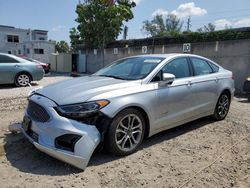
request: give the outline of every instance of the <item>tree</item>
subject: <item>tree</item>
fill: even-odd
[[[61,53],[65,53],[69,52],[70,49],[68,43],[65,41],[59,41],[61,42],[57,42],[55,47],[57,52]]]
[[[200,33],[213,32],[215,31],[215,27],[217,27],[213,24],[211,23],[207,23],[209,24],[205,25],[202,27],[196,30]]]
[[[181,33],[181,31],[183,23],[181,20],[174,15],[172,14],[168,14],[166,19],[165,21],[162,15],[157,15],[150,21],[147,20],[143,22],[143,26],[142,29],[146,34],[154,37],[155,36],[163,36],[165,35],[174,36],[177,34]]]
[[[121,32],[123,27],[123,22],[128,21],[133,18],[133,13],[131,8],[136,6],[136,4],[129,0],[85,0],[84,2],[77,5],[76,12],[78,16],[76,20],[79,24],[77,28],[79,30],[81,39],[83,40],[84,44],[88,46],[88,47],[101,48],[103,49],[106,45],[106,44],[115,40]]]
[[[159,36],[163,35],[166,31],[165,25],[164,23],[163,16],[161,15],[156,15],[153,19],[152,21],[147,20],[143,22],[143,26],[142,29],[147,35],[154,36]]]
[[[180,33],[181,33],[182,25],[183,27],[183,22],[178,18],[177,17],[177,16],[172,14],[168,14],[166,21],[166,31],[172,35],[174,35]]]
[[[69,34],[70,32],[69,38],[70,36],[70,40],[71,48],[74,50],[72,51],[76,50],[76,45],[81,43],[80,38],[80,34],[78,30],[74,27],[70,29]]]

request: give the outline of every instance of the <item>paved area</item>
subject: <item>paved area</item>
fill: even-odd
[[[31,91],[36,88],[44,86],[63,80],[68,79],[72,79],[72,77],[70,77],[70,74],[58,74],[50,73],[49,75],[45,75],[45,76],[42,80],[34,82],[32,82],[30,86],[24,87],[17,87],[13,84],[4,85],[0,85],[0,99],[13,98],[17,98],[26,97],[30,91]]]

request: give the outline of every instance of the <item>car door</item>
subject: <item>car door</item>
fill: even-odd
[[[194,78],[192,82],[194,93],[195,91],[195,99],[196,97],[195,104],[195,108],[197,112],[200,112],[200,114],[205,113],[211,111],[213,111],[218,97],[218,91],[219,93],[218,86],[219,80],[217,77],[215,72],[208,62],[204,59],[199,58],[195,57],[190,57],[191,62],[194,72]]]
[[[155,110],[155,124],[153,128],[155,132],[159,132],[159,131],[173,127],[189,118],[194,115],[192,112],[193,104],[195,97],[193,94],[192,83],[191,85],[192,79],[191,66],[186,57],[180,57],[168,62],[154,78],[151,82],[156,83],[155,103],[156,105]],[[176,78],[172,84],[164,85],[161,84],[161,78],[160,78],[163,73],[169,73],[174,74]]]
[[[6,55],[4,55],[0,54],[0,82],[1,84],[14,83],[15,76],[20,70],[20,63],[15,59]]]

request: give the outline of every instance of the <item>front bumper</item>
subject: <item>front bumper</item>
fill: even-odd
[[[30,100],[38,104],[44,108],[49,114],[51,118],[48,122],[40,122],[29,116],[26,109],[25,115],[31,119],[30,130],[37,135],[36,139],[29,134],[22,126],[21,129],[22,132],[37,149],[49,155],[72,165],[76,167],[81,169],[85,169],[93,152],[99,143],[100,143],[101,137],[99,132],[95,126],[84,124],[77,121],[68,119],[57,114],[57,112],[53,109],[56,105],[55,103],[47,98],[37,95],[32,95]],[[74,147],[72,151],[61,149],[56,146],[56,138],[60,137],[63,135],[78,135],[79,139],[74,143]]]

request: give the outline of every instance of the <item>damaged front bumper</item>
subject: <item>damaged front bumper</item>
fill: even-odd
[[[21,127],[22,132],[37,149],[49,155],[72,165],[76,167],[81,169],[85,169],[95,149],[98,145],[100,143],[101,137],[100,133],[96,127],[91,125],[85,124],[81,122],[73,120],[60,116],[54,109],[57,105],[52,101],[45,97],[37,95],[33,95],[29,99],[33,105],[28,107],[25,113],[24,120]]]

